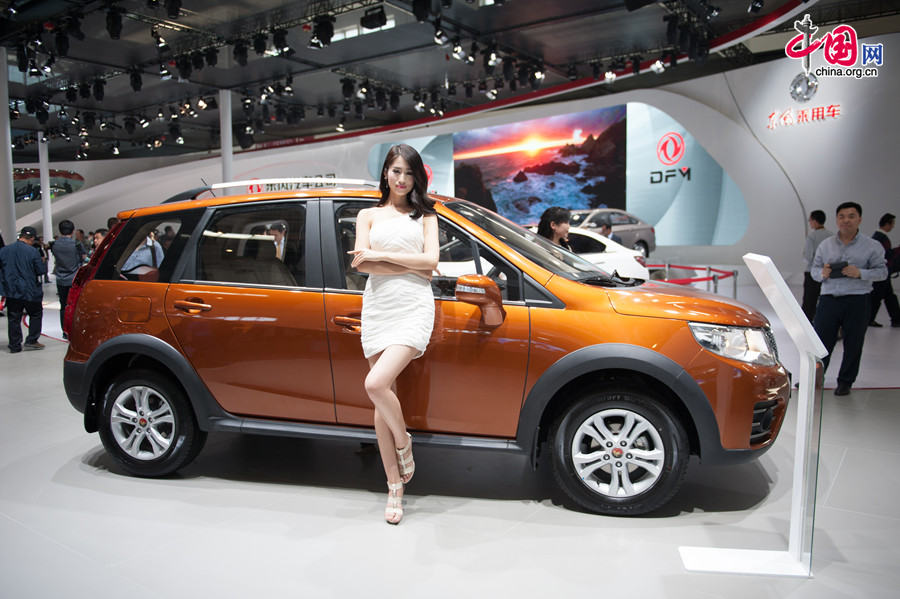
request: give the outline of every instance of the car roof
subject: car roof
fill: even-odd
[[[117,217],[121,220],[142,216],[157,215],[162,215],[187,209],[234,205],[259,202],[298,199],[314,200],[332,198],[351,198],[378,200],[381,198],[381,191],[373,189],[347,188],[338,187],[334,188],[311,188],[269,192],[224,195],[162,204],[124,210],[118,213]],[[438,203],[454,199],[434,194],[429,194],[430,198]]]

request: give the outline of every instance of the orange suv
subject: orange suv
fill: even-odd
[[[748,306],[689,288],[617,277],[480,206],[454,198],[437,198],[441,262],[432,282],[436,307],[434,333],[425,356],[411,363],[398,381],[398,393],[416,444],[521,452],[537,467],[542,449],[548,454],[557,483],[580,508],[606,514],[642,514],[664,505],[677,491],[693,453],[709,464],[732,464],[756,458],[773,444],[784,417],[790,386],[765,316]],[[64,366],[65,390],[72,405],[84,415],[84,424],[130,474],[161,477],[186,465],[200,452],[208,431],[374,441],[373,409],[362,384],[368,367],[360,345],[360,314],[366,275],[350,269],[347,251],[354,246],[356,214],[380,198],[375,190],[321,188],[181,201],[119,213],[120,221],[75,278],[64,320],[70,343]]]

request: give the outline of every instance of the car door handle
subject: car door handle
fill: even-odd
[[[211,311],[212,306],[202,302],[201,298],[190,298],[186,300],[176,300],[173,305],[177,309],[182,310],[190,314],[196,314],[202,311]]]
[[[336,316],[333,318],[333,322],[338,325],[347,328],[350,332],[357,333],[361,332],[361,320],[357,318],[342,316]]]

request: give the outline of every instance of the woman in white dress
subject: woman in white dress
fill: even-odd
[[[423,354],[431,335],[434,318],[434,299],[430,283],[432,272],[437,267],[439,248],[437,219],[432,202],[427,196],[427,177],[421,157],[411,146],[401,144],[391,147],[386,157],[380,179],[381,201],[374,207],[360,211],[357,217],[353,267],[370,274],[364,293],[361,319],[363,352],[371,367],[364,386],[375,407],[374,423],[380,452],[387,477],[389,493],[384,517],[389,524],[398,524],[403,517],[402,498],[404,486],[412,477],[415,469],[411,442],[396,392],[395,381],[409,363]]]

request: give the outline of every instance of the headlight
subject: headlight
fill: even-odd
[[[689,323],[692,333],[699,344],[706,349],[720,355],[737,360],[763,365],[777,365],[777,355],[774,344],[770,344],[768,338],[763,329],[733,327],[700,323]]]

